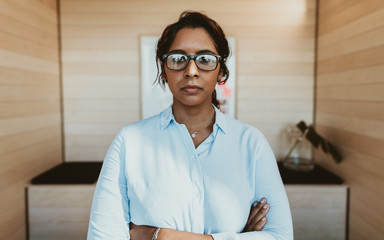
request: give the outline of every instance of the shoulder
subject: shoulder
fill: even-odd
[[[129,137],[136,137],[139,135],[145,135],[151,133],[153,134],[161,129],[161,113],[158,114],[148,118],[131,123],[126,125],[121,128],[118,134],[119,135],[124,138]]]
[[[237,142],[244,147],[258,151],[269,145],[263,133],[255,126],[251,125],[227,115],[223,115],[223,122],[225,126],[225,131],[227,138],[232,142]]]
[[[225,119],[227,130],[230,135],[234,134],[235,135],[239,135],[243,137],[260,138],[264,138],[264,136],[260,130],[255,126],[246,123],[242,121],[226,115],[223,115],[224,120]]]

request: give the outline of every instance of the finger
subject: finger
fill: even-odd
[[[266,199],[264,198],[263,197],[260,201],[260,202],[255,201],[251,208],[251,211],[249,216],[249,220],[252,220],[256,215],[262,208],[266,202]]]
[[[257,221],[256,225],[252,228],[254,228],[254,231],[261,231],[264,226],[265,226],[267,219],[268,218],[264,217],[262,218],[261,219],[258,223]]]
[[[259,220],[265,215],[259,213],[262,210],[264,205],[266,204],[266,200],[267,199],[263,198],[259,201],[261,202],[255,201],[251,207],[250,213],[248,218],[246,226],[244,228],[243,232],[251,231],[255,231],[251,229],[258,221]],[[260,214],[258,215],[257,215],[258,213]],[[257,217],[257,219],[254,218]]]
[[[252,213],[252,209],[254,205],[255,207],[258,203],[256,200],[251,207],[249,216],[248,217],[247,222],[243,230],[243,232],[246,232],[248,228],[248,226],[250,222],[250,220],[253,218]]]
[[[254,227],[262,218],[266,217],[267,214],[269,210],[269,205],[268,203],[264,203],[261,208],[257,211],[252,219],[250,219],[249,224],[250,228],[254,229]]]
[[[247,223],[243,231],[246,231],[248,229],[249,225],[250,224],[252,220],[255,216],[257,212],[261,208],[261,204],[257,201],[255,201],[252,205],[250,209],[250,213],[247,220]]]
[[[256,222],[250,222],[247,226],[243,231],[244,232],[257,231],[261,231],[264,226],[265,226],[267,219],[265,216],[263,217],[259,220],[259,221],[255,223]]]

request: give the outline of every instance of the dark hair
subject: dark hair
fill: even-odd
[[[162,78],[164,71],[164,67],[165,63],[162,57],[164,53],[168,53],[170,47],[176,35],[181,29],[186,28],[201,28],[205,29],[212,39],[219,56],[221,56],[220,61],[220,72],[222,75],[219,84],[224,84],[227,80],[229,76],[229,72],[226,65],[226,61],[228,57],[230,52],[227,40],[223,31],[216,21],[215,21],[204,14],[199,12],[188,11],[184,11],[180,16],[178,21],[174,23],[167,26],[163,32],[162,35],[158,41],[156,53],[156,62],[160,63],[160,70],[158,66],[158,72],[157,79],[158,83],[164,86],[167,80]],[[212,102],[215,106],[219,108],[219,102],[216,97],[216,90],[213,91],[212,98]]]

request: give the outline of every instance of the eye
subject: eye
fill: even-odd
[[[180,64],[178,63],[183,63],[187,61],[187,56],[179,54],[174,54],[176,55],[171,55],[172,62],[176,63]]]
[[[216,62],[216,58],[214,56],[210,55],[199,55],[197,59],[200,64],[205,64],[203,65],[211,64]]]

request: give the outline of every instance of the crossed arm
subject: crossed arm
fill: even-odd
[[[260,202],[256,202],[251,206],[250,213],[248,218],[247,223],[242,232],[260,231],[264,226],[266,222],[266,215],[269,209],[269,206],[264,197]],[[213,240],[213,236],[206,234],[198,234],[184,231],[180,231],[172,229],[164,228],[159,231],[157,237],[158,240],[195,240]],[[130,222],[130,236],[132,240],[151,240],[157,228],[152,226],[136,225]]]
[[[263,203],[258,203],[255,207],[251,207],[247,222],[241,234],[231,231],[214,233],[211,235],[196,234],[164,228],[160,230],[158,237],[159,240],[185,239],[189,240],[198,239],[232,240],[237,239],[264,239],[277,239],[292,240],[293,236],[289,206],[285,193],[271,149],[264,147],[260,153],[255,156],[259,159],[255,174],[256,178],[254,188],[259,190],[254,198],[266,197],[268,201],[267,209],[263,210],[260,207]],[[111,240],[124,239],[143,240],[152,239],[153,234],[156,230],[156,226],[142,226],[134,225],[129,210],[129,200],[127,197],[127,185],[125,175],[125,161],[121,160],[125,150],[122,143],[122,136],[118,135],[110,148],[104,161],[102,170],[97,185],[92,206],[90,221],[87,239],[92,240],[110,239]],[[269,213],[269,224],[265,225],[267,221],[265,217],[267,210]],[[272,206],[271,210],[268,206]]]

